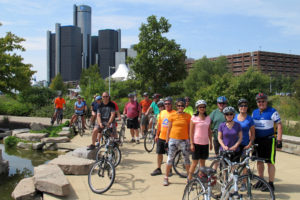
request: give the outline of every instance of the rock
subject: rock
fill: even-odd
[[[68,127],[62,127],[62,131],[70,131],[70,128]]]
[[[0,149],[0,174],[4,174],[8,173],[9,167],[9,162],[5,160],[3,160],[2,155],[2,149]]]
[[[2,133],[10,130],[7,128],[0,128],[0,132],[2,132]]]
[[[57,158],[56,158],[49,162],[49,164],[55,164],[59,166],[61,168],[65,175],[87,175],[89,172],[91,168],[94,163],[94,160],[92,160],[76,157],[68,155],[61,155]]]
[[[44,145],[42,149],[45,150],[52,151],[56,151],[58,149],[56,143],[48,143],[44,144]]]
[[[27,149],[32,149],[32,143],[30,143],[18,142],[17,146],[18,148]]]
[[[26,128],[22,129],[14,129],[12,132],[12,136],[15,136],[21,133],[25,133],[30,131],[30,129]]]
[[[57,152],[59,154],[65,154],[69,152],[71,150],[65,149],[58,149]]]
[[[67,137],[71,135],[71,133],[68,129],[67,131],[64,130],[58,133],[59,136],[67,136]]]
[[[60,149],[66,149],[75,150],[75,149],[80,147],[80,146],[73,143],[57,143],[57,147]]]
[[[12,135],[12,131],[11,131],[7,129],[0,129],[0,139],[2,139],[7,136],[11,136]]]
[[[30,129],[35,131],[39,131],[45,129],[44,125],[40,124],[42,123],[37,123],[33,122],[30,124]]]
[[[34,182],[36,189],[43,192],[47,192],[56,195],[61,196],[65,196],[69,194],[70,190],[70,184],[69,182],[63,173],[63,172],[58,166],[53,164],[49,165],[50,164],[45,164],[34,168]]]
[[[17,200],[31,200],[40,199],[42,195],[38,194],[35,188],[34,182],[34,178],[32,177],[29,178],[25,178],[20,181],[17,185],[12,193],[11,197]]]
[[[44,143],[63,143],[68,142],[71,140],[67,137],[51,137],[47,138],[43,138],[41,141]]]
[[[47,133],[19,133],[21,134],[17,134],[16,137],[27,141],[42,141],[40,140],[46,137]]]
[[[87,147],[82,147],[78,148],[73,151],[68,153],[67,155],[69,155],[81,158],[90,159],[95,160],[96,158],[97,148],[93,150],[87,150]]]
[[[33,143],[32,145],[32,149],[35,150],[42,150],[44,145],[44,143],[39,142],[37,143]]]

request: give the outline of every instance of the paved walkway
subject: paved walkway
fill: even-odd
[[[175,175],[169,178],[171,183],[167,188],[162,185],[164,175],[152,177],[150,174],[156,166],[156,156],[155,152],[149,153],[146,152],[142,143],[137,145],[138,144],[125,143],[123,147],[121,147],[122,155],[122,159],[120,164],[116,169],[116,179],[110,190],[101,195],[94,194],[89,188],[87,175],[81,176],[66,176],[72,185],[71,194],[67,197],[56,197],[51,195],[45,194],[44,197],[45,200],[52,200],[56,199],[71,200],[77,199],[84,200],[93,200],[97,199],[114,200],[116,199],[121,200],[125,199],[140,200],[161,199],[166,200],[173,199],[177,200],[181,199],[185,185],[186,180]],[[276,199],[300,199],[300,156],[290,154],[281,152],[277,152],[276,175],[275,185],[276,189]],[[40,122],[41,123],[49,124],[50,120],[49,118],[36,118],[10,117],[11,120],[16,121]],[[90,134],[88,133],[82,137],[78,136],[72,139],[72,143],[82,146],[86,146],[90,144]],[[129,132],[126,132],[127,140],[129,137]],[[165,165],[163,165],[163,173],[165,170]]]

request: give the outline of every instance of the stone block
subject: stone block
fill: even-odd
[[[44,125],[43,125],[40,123],[32,122],[30,125],[30,129],[35,131],[39,131],[45,129]]]
[[[35,150],[42,150],[44,145],[44,143],[39,142],[37,143],[33,143],[32,145],[32,149]]]
[[[7,174],[9,170],[9,161],[4,160],[0,160],[0,174]]]
[[[68,155],[71,155],[76,157],[88,159],[95,160],[96,158],[97,148],[93,150],[87,150],[87,147],[82,147],[78,148],[73,151],[68,153]]]
[[[57,147],[60,149],[66,149],[75,150],[75,149],[80,147],[80,146],[73,143],[57,143]]]
[[[68,127],[64,127],[63,126],[62,131],[70,131],[70,128]]]
[[[51,137],[47,138],[43,138],[41,141],[41,142],[46,143],[62,143],[69,142],[70,140],[70,138],[66,137]]]
[[[29,200],[40,199],[42,195],[38,194],[35,188],[34,182],[34,178],[32,177],[28,178],[25,178],[20,181],[15,188],[11,195],[15,200]]]
[[[31,141],[41,141],[41,139],[45,138],[47,134],[48,133],[19,133],[21,134],[17,134],[16,137],[22,139],[22,140]]]
[[[18,148],[27,149],[32,149],[32,143],[30,143],[18,142],[17,146]]]
[[[26,128],[22,129],[14,129],[12,132],[12,136],[15,136],[21,133],[25,133],[30,131],[30,129]]]
[[[47,164],[45,165],[41,165],[37,167],[34,168],[34,182],[36,189],[40,191],[49,193],[60,196],[66,196],[69,194],[70,190],[70,184],[69,182],[63,173],[63,171],[56,165],[51,164],[51,165]]]
[[[58,135],[62,137],[62,136],[66,136],[67,137],[71,135],[71,133],[68,129],[67,131],[64,130],[58,133]]]
[[[57,148],[57,144],[55,143],[46,143],[45,145],[44,143],[43,150],[45,150],[48,151],[46,150],[51,151],[55,151],[59,148]]]

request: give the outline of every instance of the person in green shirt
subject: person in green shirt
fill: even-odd
[[[190,98],[189,97],[185,97],[186,104],[185,107],[184,112],[190,114],[192,117],[194,113],[193,108],[193,107],[189,105],[190,101]]]
[[[221,123],[226,121],[223,113],[223,109],[226,107],[228,102],[226,97],[225,96],[221,96],[217,98],[217,104],[218,108],[212,111],[209,116],[210,116],[211,120],[211,127],[213,134],[213,138],[214,150],[216,155],[219,155],[219,151],[220,145],[218,141],[218,130],[219,126]]]

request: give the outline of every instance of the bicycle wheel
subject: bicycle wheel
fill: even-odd
[[[182,200],[200,200],[205,199],[204,193],[205,195],[205,188],[201,181],[198,179],[193,179],[187,184],[184,190],[184,192]]]
[[[101,194],[105,192],[110,189],[110,188],[114,182],[115,178],[115,169],[113,164],[109,161],[105,159],[104,159],[97,162],[95,163],[91,169],[88,175],[88,183],[90,188],[94,193]]]
[[[144,143],[144,147],[145,149],[148,153],[152,152],[152,151],[154,148],[155,144],[155,140],[154,136],[155,134],[151,132],[147,132],[145,135]]]
[[[119,164],[121,160],[121,156],[122,157],[120,149],[119,150],[118,146],[110,147],[108,147],[113,149],[111,150],[106,150],[105,145],[101,145],[97,151],[96,156],[96,161],[98,161],[104,158],[107,158],[113,163],[114,167],[117,167]]]
[[[124,142],[125,134],[125,128],[121,128],[121,130],[119,132],[119,145],[122,146]]]
[[[180,177],[185,178],[187,177],[187,173],[185,167],[184,160],[184,156],[181,150],[180,150],[176,152],[172,165],[174,169],[174,170]],[[193,175],[195,176],[199,173],[200,169],[198,164],[196,167]]]
[[[274,192],[269,184],[263,179],[255,175],[243,175],[238,178],[238,186],[239,192],[238,190],[238,195],[242,195],[242,198],[248,200],[263,200],[274,200],[275,198]],[[224,199],[228,199],[231,198],[233,191],[233,181],[231,181],[226,188],[226,193],[225,191]]]
[[[119,164],[120,164],[122,156],[121,152],[118,146],[114,146],[112,150],[113,150],[111,153],[111,158],[112,162],[116,168]]]
[[[80,136],[83,136],[83,132],[82,121],[80,120],[78,120],[78,132]],[[77,116],[80,117],[82,116]]]

